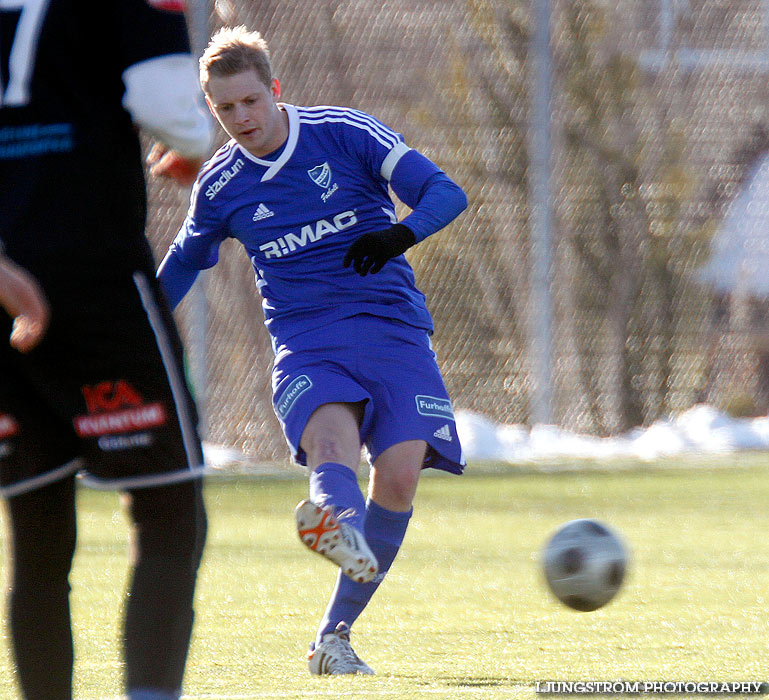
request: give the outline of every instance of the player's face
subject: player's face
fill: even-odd
[[[264,156],[279,148],[286,140],[288,133],[288,124],[285,112],[278,108],[276,101],[280,95],[280,85],[275,79],[269,87],[260,80],[256,71],[249,70],[230,76],[211,76],[208,83],[206,99],[210,109],[228,135],[255,156]]]

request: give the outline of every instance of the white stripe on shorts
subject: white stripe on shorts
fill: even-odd
[[[0,497],[9,498],[33,491],[65,478],[78,471],[82,466],[82,462],[80,458],[76,458],[61,466],[38,476],[16,482],[8,487],[0,488]]]
[[[202,477],[212,470],[200,465],[189,470],[185,470],[140,476],[135,476],[116,479],[104,479],[84,472],[80,477],[84,485],[95,490],[113,490],[117,491],[130,490],[152,487],[159,487],[178,483]]]
[[[195,427],[188,406],[185,380],[175,360],[173,348],[159,309],[146,276],[140,272],[135,272],[133,277],[157,343],[170,385],[182,434],[189,470],[197,471],[203,466],[197,463],[198,443]],[[169,476],[160,474],[156,478],[160,481]],[[137,477],[139,481],[145,477]]]

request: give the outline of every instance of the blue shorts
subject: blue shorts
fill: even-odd
[[[277,348],[272,377],[273,405],[295,460],[301,465],[306,465],[306,456],[300,446],[300,440],[308,419],[317,408],[324,404],[365,402],[360,438],[372,464],[383,451],[396,444],[411,440],[423,440],[429,444],[424,465],[461,475],[466,464],[457,433],[453,411],[427,332],[400,322],[367,315],[358,315],[294,336]]]

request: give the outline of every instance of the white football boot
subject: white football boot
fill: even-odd
[[[308,548],[322,555],[339,566],[344,574],[360,584],[372,581],[378,572],[378,563],[375,556],[369,548],[362,533],[354,527],[335,517],[331,509],[324,509],[308,500],[304,500],[296,507],[296,519],[299,537]]]
[[[351,647],[349,626],[344,622],[340,622],[334,631],[325,634],[319,644],[312,643],[308,654],[308,664],[311,674],[320,675],[360,674],[374,675],[373,669],[360,659]]]

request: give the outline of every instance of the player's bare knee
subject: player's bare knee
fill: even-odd
[[[309,461],[314,464],[320,464],[328,462],[344,463],[349,450],[342,440],[333,435],[326,435],[324,436],[318,436],[309,440],[305,450],[308,455]]]
[[[406,472],[398,476],[400,477],[395,483],[393,491],[393,496],[400,506],[398,510],[406,510],[411,507],[415,493],[417,489],[418,481],[419,477],[417,473],[410,472]]]
[[[313,467],[326,462],[332,462],[344,464],[351,467],[356,467],[360,458],[360,444],[357,429],[351,431],[346,425],[340,429],[335,426],[320,427],[316,426],[306,430],[302,437],[301,446],[307,455],[309,465]]]
[[[384,472],[380,471],[373,478],[370,496],[376,503],[386,508],[397,511],[407,511],[411,507],[417,488],[419,477],[419,470],[405,468]]]

